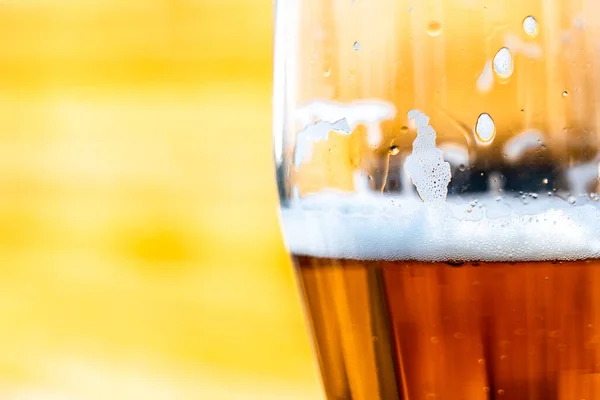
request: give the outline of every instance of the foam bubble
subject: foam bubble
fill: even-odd
[[[442,203],[433,205],[409,196],[393,196],[376,193],[355,193],[323,192],[307,195],[289,208],[282,209],[282,223],[287,243],[293,253],[313,256],[367,260],[408,260],[437,261],[458,260],[501,261],[568,260],[600,257],[600,203],[582,196],[574,205],[557,197],[541,197],[526,204],[518,197],[499,198],[491,195],[477,197],[477,208],[469,205],[475,198],[461,198],[453,197]]]
[[[407,157],[405,164],[405,168],[417,190],[422,200],[426,202],[437,202],[445,200],[447,193],[447,186],[451,178],[450,164],[444,161],[443,154],[436,146],[436,132],[429,124],[429,117],[417,110],[411,110],[408,114],[409,119],[414,119],[417,125],[417,136],[414,141],[412,154]]]

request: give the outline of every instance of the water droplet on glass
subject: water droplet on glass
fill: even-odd
[[[509,49],[504,47],[498,51],[494,57],[493,62],[493,68],[497,75],[505,79],[510,77],[513,71],[513,62],[512,55]]]
[[[479,359],[478,362],[480,364],[484,364],[485,362],[485,360],[483,359]]]
[[[549,180],[546,178],[545,177],[542,181],[543,184],[545,185],[549,183]]]
[[[503,394],[504,396],[505,391],[503,389],[499,389],[498,391],[498,395],[502,396]]]
[[[488,387],[484,387],[483,390],[486,394],[487,393],[490,391],[490,388]]]
[[[331,69],[328,69],[324,71],[324,75],[325,77],[329,77],[331,74]]]
[[[407,126],[402,126],[400,129],[401,133],[407,133],[409,129]]]
[[[535,199],[539,198],[538,197],[537,193],[531,193],[531,197]]]
[[[359,51],[360,49],[360,44],[357,40],[357,42],[354,42],[353,48],[354,46],[354,51]]]
[[[434,336],[435,337],[431,337],[430,339],[431,343],[435,344],[439,343],[439,339],[438,338]]]
[[[538,31],[538,28],[536,19],[532,16],[527,16],[523,21],[523,28],[526,34],[533,37],[537,35]]]
[[[442,26],[440,22],[436,21],[430,21],[427,27],[427,32],[430,36],[434,37],[440,35],[440,34],[442,30]]]
[[[573,196],[569,196],[567,200],[569,204],[574,205],[576,202],[576,198]]]
[[[568,96],[568,92],[567,91],[563,91],[562,94],[563,97],[567,97]]]
[[[459,166],[459,170],[462,172],[464,172],[466,170],[466,166],[464,164],[460,164]]]
[[[479,115],[476,125],[475,131],[477,138],[481,141],[485,143],[492,141],[495,135],[495,125],[493,120],[490,115],[486,113],[483,113]]]
[[[392,155],[397,155],[400,151],[398,147],[399,146],[394,145],[389,148],[389,154]]]
[[[506,360],[507,359],[507,355],[504,354],[500,356],[500,360]]]

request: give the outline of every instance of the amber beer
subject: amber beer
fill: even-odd
[[[481,195],[470,202],[466,196],[450,196],[443,202],[430,204],[408,194],[347,193],[330,191],[306,195],[281,208],[284,234],[297,268],[327,398],[331,400],[420,399],[468,400],[481,399],[542,400],[581,400],[600,399],[600,260],[595,256],[600,250],[600,203],[595,196],[579,196],[574,204],[550,193],[543,196],[506,193],[502,196]]]
[[[600,398],[600,264],[597,260],[526,262],[475,262],[361,261],[303,256],[295,256],[328,399],[506,399],[575,400]]]

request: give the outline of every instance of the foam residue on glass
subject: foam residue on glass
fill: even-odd
[[[539,148],[544,145],[545,141],[544,135],[540,132],[536,130],[527,130],[510,138],[505,144],[503,150],[505,157],[510,163],[514,163],[520,160],[525,154],[528,151]]]
[[[365,125],[367,132],[367,140],[370,146],[375,147],[379,145],[382,137],[380,125],[382,121],[393,119],[396,114],[396,109],[393,103],[375,99],[364,99],[354,101],[350,103],[343,103],[325,100],[317,100],[298,108],[296,112],[296,119],[303,129],[317,121],[322,121],[333,123],[344,119],[348,125],[351,132],[355,130],[359,124]],[[300,145],[300,141],[297,140],[296,148]]]
[[[408,156],[405,162],[405,169],[414,184],[421,199],[425,202],[442,202],[446,199],[447,193],[447,187],[451,179],[451,175],[450,164],[444,160],[442,151],[436,147],[436,132],[429,124],[429,117],[417,110],[412,110],[408,112],[408,117],[416,122],[417,132],[417,136],[414,140],[412,154]]]
[[[302,131],[298,132],[296,139],[296,145],[294,149],[294,167],[299,168],[302,163],[312,159],[312,152],[313,144],[319,141],[328,139],[330,132],[336,132],[345,135],[349,135],[353,132],[345,118],[332,123],[327,121],[317,121],[316,123],[307,125]]]

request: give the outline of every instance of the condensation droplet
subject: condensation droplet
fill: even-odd
[[[484,364],[485,362],[485,360],[483,359],[479,359],[478,362],[480,364]]]
[[[359,51],[360,49],[360,44],[357,40],[357,42],[354,42],[353,49],[354,47],[354,51]]]
[[[466,170],[466,166],[464,164],[460,164],[459,166],[459,170],[462,172],[464,172]]]
[[[569,196],[567,200],[569,204],[574,205],[576,202],[576,198],[573,196]]]
[[[484,387],[483,390],[486,394],[487,393],[490,391],[490,388],[488,387]]]
[[[538,28],[536,19],[532,16],[527,16],[523,21],[523,28],[525,32],[528,36],[534,37],[536,36],[538,32]]]
[[[402,126],[400,129],[401,133],[407,133],[409,129],[407,126]]]
[[[512,75],[513,69],[513,62],[512,55],[510,51],[507,47],[503,47],[498,51],[494,57],[493,62],[493,68],[497,75],[504,79],[508,78]]]
[[[502,396],[503,394],[504,396],[505,391],[503,389],[499,389],[498,391],[498,395]]]
[[[435,344],[439,343],[439,339],[436,337],[434,336],[430,338],[431,343]]]
[[[506,360],[508,358],[507,355],[504,354],[500,356],[500,360]]]
[[[328,69],[324,71],[324,75],[325,77],[329,77],[331,74],[331,69]]]
[[[389,148],[389,154],[391,155],[395,155],[399,154],[400,150],[399,150],[398,146],[394,145]]]
[[[568,95],[568,93],[566,90],[562,92],[562,96],[565,97],[569,96]]]
[[[496,133],[494,121],[488,113],[483,113],[479,115],[476,125],[475,131],[477,138],[482,142],[487,143],[492,141]]]
[[[427,32],[430,36],[434,37],[440,35],[440,34],[442,30],[442,26],[440,22],[436,21],[430,21],[427,27]]]
[[[547,185],[549,182],[550,181],[546,178],[544,178],[542,182],[543,182],[544,185]]]

